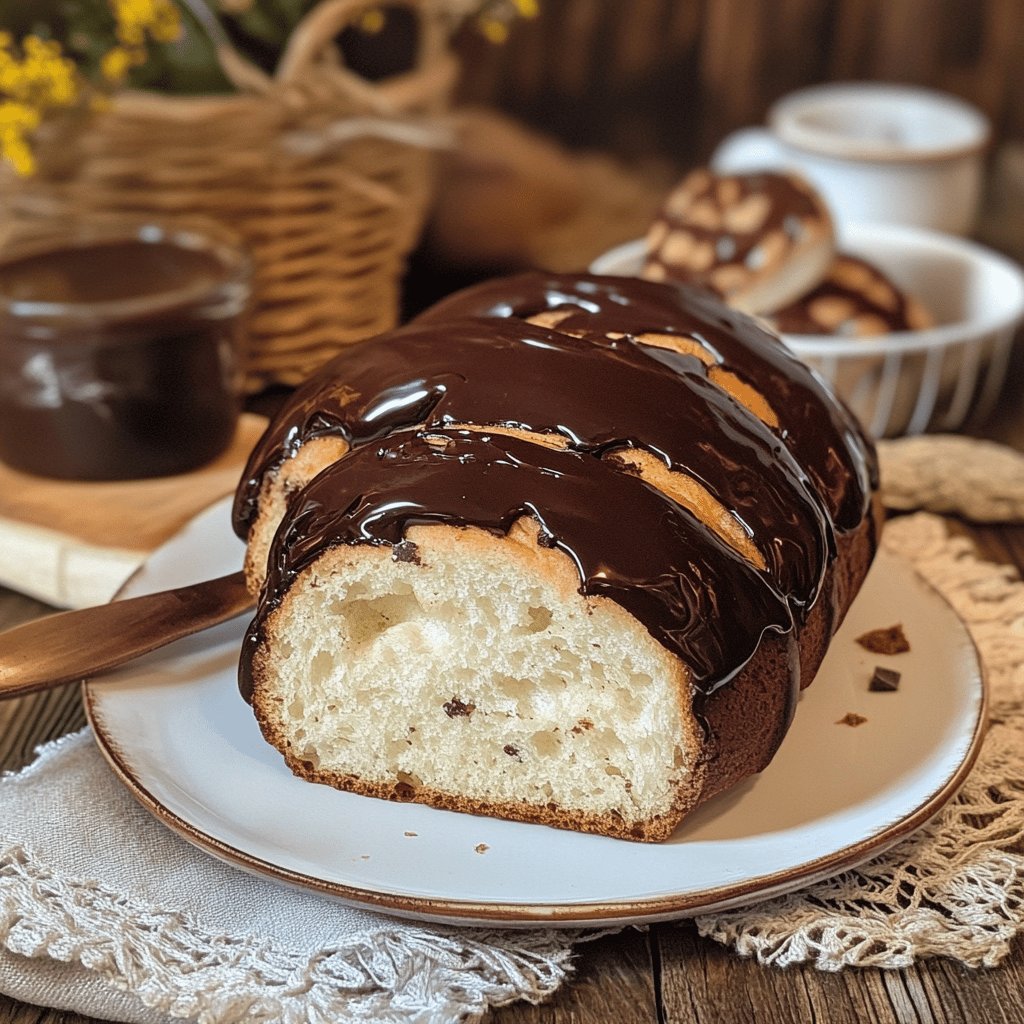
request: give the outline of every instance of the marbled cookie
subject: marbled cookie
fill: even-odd
[[[711,288],[733,307],[749,313],[763,314],[772,312],[798,299],[823,279],[834,257],[834,230],[828,208],[808,183],[793,174],[767,173],[717,176],[706,170],[696,170],[688,176],[669,196],[660,216],[648,233],[646,260],[641,276],[655,281],[679,281]]]
[[[851,337],[865,337],[901,331],[924,329],[934,325],[934,319],[918,300],[902,291],[877,268],[866,261],[848,254],[839,254],[823,282],[800,298],[767,318],[778,331],[791,334],[837,335]]]

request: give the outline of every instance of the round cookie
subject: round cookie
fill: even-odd
[[[767,172],[720,176],[703,169],[691,172],[669,196],[660,215],[648,233],[646,258],[641,276],[655,281],[677,281],[710,288],[736,309],[753,314],[770,313],[798,299],[823,279],[835,255],[833,224],[826,205],[808,183],[796,175]]]
[[[895,332],[924,329],[934,325],[934,318],[918,300],[900,289],[876,267],[864,260],[848,254],[839,254],[821,283],[799,299],[774,313],[769,319],[773,326],[782,333],[866,337]]]

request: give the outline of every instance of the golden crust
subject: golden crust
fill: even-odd
[[[310,439],[300,446],[295,455],[267,474],[261,483],[256,516],[249,530],[244,565],[246,584],[253,597],[258,597],[264,581],[270,545],[287,508],[289,498],[320,472],[340,459],[349,449],[348,441],[338,436],[324,436]]]

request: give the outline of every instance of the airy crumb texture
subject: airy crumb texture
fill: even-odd
[[[417,558],[396,558],[389,546],[331,548],[299,576],[266,624],[266,638],[254,660],[254,707],[264,733],[299,775],[356,792],[645,840],[665,839],[703,789],[701,734],[690,707],[689,686],[683,667],[634,619],[611,600],[580,596],[576,568],[564,553],[537,545],[537,524],[523,519],[503,538],[472,528],[421,525],[408,531]]]
[[[888,655],[909,652],[911,647],[903,631],[902,624],[897,624],[889,627],[872,630],[856,638],[856,642],[872,653]]]

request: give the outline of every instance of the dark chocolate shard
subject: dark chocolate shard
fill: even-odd
[[[453,696],[451,701],[443,703],[444,712],[451,718],[460,717],[469,717],[476,709],[475,704],[470,703],[466,703]]]
[[[418,565],[422,564],[419,553],[418,545],[408,540],[404,540],[392,546],[392,559],[397,562],[408,563]]]
[[[893,692],[898,690],[901,677],[901,672],[881,666],[876,666],[869,685],[870,691],[883,692]]]

